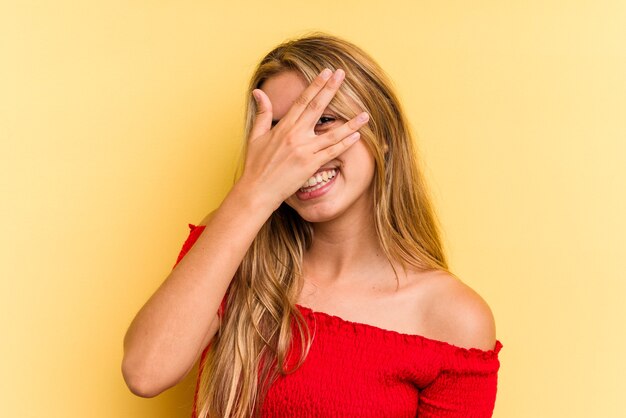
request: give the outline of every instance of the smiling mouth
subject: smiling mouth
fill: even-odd
[[[308,179],[299,190],[301,192],[311,192],[316,190],[322,187],[333,180],[337,175],[338,169],[334,168],[317,173]]]

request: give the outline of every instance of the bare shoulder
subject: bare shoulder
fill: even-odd
[[[460,347],[469,348],[476,348],[484,350],[491,350],[495,347],[496,337],[495,320],[492,312],[488,304],[479,294],[453,274],[441,271],[430,274],[424,282],[424,291],[427,296],[425,310],[429,332],[438,339]]]

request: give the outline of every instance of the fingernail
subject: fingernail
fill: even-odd
[[[257,103],[258,103],[260,99],[259,96],[258,92],[255,90],[253,90],[252,93],[254,98]]]
[[[329,79],[332,72],[330,69],[326,68],[321,72],[321,76],[324,80],[328,80]]]
[[[357,116],[357,120],[360,122],[364,122],[368,120],[369,118],[369,116],[367,112],[363,112]]]
[[[335,72],[333,79],[338,80],[346,73],[341,69],[337,69]]]

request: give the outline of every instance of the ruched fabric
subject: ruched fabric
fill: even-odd
[[[420,335],[406,334],[366,324],[349,321],[337,316],[318,311],[296,304],[306,321],[313,337],[313,343],[304,363],[293,373],[282,376],[272,385],[262,406],[262,417],[269,418],[357,417],[362,418],[480,418],[492,416],[496,398],[498,373],[500,366],[498,355],[503,345],[498,339],[492,350],[459,347],[446,342],[432,339]],[[204,230],[204,226],[189,224],[190,233],[182,248],[175,265],[183,258]],[[197,418],[198,389],[209,344],[202,352],[194,398],[192,418]],[[288,355],[288,370],[296,362],[299,355]],[[301,350],[299,339],[295,337],[292,348],[294,354]],[[217,314],[224,315],[225,296]]]

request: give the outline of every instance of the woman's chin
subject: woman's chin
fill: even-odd
[[[318,223],[330,221],[334,219],[339,215],[336,209],[331,207],[326,207],[329,205],[318,205],[307,207],[303,207],[297,204],[293,204],[289,201],[285,201],[293,210],[297,212],[300,217],[304,220],[311,223]]]
[[[321,223],[330,221],[336,218],[336,216],[328,215],[314,214],[300,213],[300,216],[305,220],[310,223]]]

